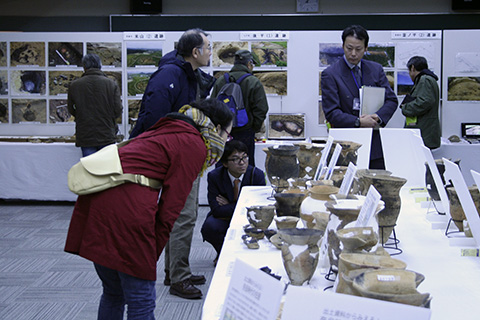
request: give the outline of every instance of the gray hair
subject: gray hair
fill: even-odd
[[[84,69],[87,70],[93,68],[101,69],[102,65],[100,57],[97,54],[91,53],[87,54],[82,58],[82,64]]]

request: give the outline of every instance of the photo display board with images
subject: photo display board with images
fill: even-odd
[[[119,85],[124,110],[122,117],[117,120],[119,132],[127,138],[137,119],[143,95],[151,74],[157,70],[159,61],[163,55],[173,50],[183,32],[146,32],[74,33],[5,33],[0,40],[0,126],[0,136],[72,136],[74,132],[74,119],[68,112],[66,105],[69,84],[83,74],[81,59],[84,54],[94,52],[102,58],[102,71]],[[320,85],[320,73],[335,60],[342,57],[341,30],[335,31],[209,31],[212,50],[210,64],[200,69],[218,78],[233,67],[235,52],[241,49],[250,50],[255,60],[254,74],[264,86],[269,106],[265,129],[256,136],[265,139],[287,139],[304,140],[313,136],[326,137],[328,133],[323,112]],[[424,55],[435,72],[440,75],[441,55],[441,36],[419,37],[419,33],[414,35],[392,31],[369,31],[370,43],[366,58],[382,64],[389,80],[399,97],[410,90],[406,62],[411,55]],[[458,62],[459,68],[463,69],[476,57],[466,53]],[[388,127],[403,127],[404,117],[395,115]],[[271,119],[277,120],[272,127]]]

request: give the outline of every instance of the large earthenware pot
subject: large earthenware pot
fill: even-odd
[[[463,232],[464,230],[463,222],[466,218],[464,211],[457,194],[456,189],[452,186],[446,188],[449,199],[450,210],[450,214],[452,219],[459,230]],[[477,186],[469,186],[468,189],[477,209],[480,214],[480,193]]]
[[[267,153],[265,167],[269,181],[273,185],[275,184],[277,192],[280,192],[288,188],[289,185],[287,181],[290,178],[295,178],[299,177],[300,168],[297,154],[300,146],[288,145],[275,145],[263,150]]]
[[[280,217],[281,216],[291,216],[300,217],[300,206],[307,195],[304,193],[276,193],[274,195],[275,201],[276,215]]]
[[[300,286],[305,282],[311,279],[317,267],[319,256],[319,249],[318,244],[323,234],[323,231],[312,229],[300,229],[294,228],[292,229],[283,229],[278,231],[279,236],[283,242],[281,247],[283,264],[292,285]]]
[[[362,195],[366,195],[368,191],[369,186],[365,186],[366,181],[361,178],[365,175],[382,176],[389,176],[393,173],[387,170],[373,169],[360,169],[356,171],[356,174],[354,178],[352,189],[352,193],[355,194]]]
[[[299,162],[299,178],[306,178],[313,179],[321,157],[321,152],[324,148],[324,145],[312,143],[301,142],[294,144],[300,147],[297,155]]]
[[[426,171],[425,175],[425,179],[427,190],[431,198],[435,201],[439,201],[441,200],[439,195],[438,190],[434,181],[433,176],[430,169],[427,162],[426,164],[425,162]],[[446,185],[445,179],[443,175],[445,171],[445,166],[443,160],[444,159],[436,159],[435,162],[437,168],[439,172],[442,182],[443,186],[446,188],[450,186],[452,185],[450,184]],[[459,160],[454,161],[455,164],[459,165],[461,159],[457,159]]]
[[[408,181],[404,178],[384,175],[375,175],[366,173],[361,176],[360,180],[362,180],[366,191],[372,184],[380,194],[382,200],[385,204],[385,208],[376,215],[379,227],[379,237],[382,244],[386,243],[394,228],[400,212],[401,207],[400,188]]]

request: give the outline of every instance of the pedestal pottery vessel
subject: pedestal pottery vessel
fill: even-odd
[[[297,155],[299,162],[299,178],[306,178],[313,179],[321,157],[321,152],[324,148],[324,145],[320,144],[302,142],[300,143],[294,144],[300,147]]]
[[[433,178],[433,176],[430,169],[427,162],[426,164],[425,162],[426,171],[425,176],[425,180],[428,192],[430,197],[435,201],[441,201],[438,191],[437,187]],[[450,186],[452,185],[450,184],[446,184],[445,180],[443,175],[445,171],[445,166],[443,160],[444,159],[436,159],[435,162],[437,168],[439,172],[442,182],[443,186],[446,188]],[[453,162],[458,165],[459,165],[460,161],[460,159],[458,159]]]
[[[263,150],[267,153],[265,167],[270,184],[276,183],[277,191],[280,192],[288,188],[288,184],[287,180],[290,178],[295,178],[299,177],[299,172],[300,168],[297,154],[300,146],[288,145],[275,145]],[[273,177],[277,177],[277,179],[273,179]]]
[[[247,207],[247,218],[250,223],[257,228],[263,229],[264,230],[268,228],[272,221],[275,214],[275,205],[262,205],[260,206],[253,206]]]
[[[304,199],[306,195],[303,193],[277,193],[274,195],[275,201],[276,215],[280,217],[283,216],[291,216],[300,217],[300,206]]]
[[[380,194],[382,200],[385,204],[385,208],[377,214],[377,219],[379,227],[379,236],[381,244],[385,244],[389,238],[396,224],[401,207],[400,188],[408,181],[404,178],[384,175],[375,175],[366,173],[362,175],[361,178],[366,191],[372,184]]]
[[[465,214],[455,189],[453,186],[446,188],[449,199],[450,210],[450,214],[452,219],[459,230],[463,232],[464,228],[463,222],[466,218]],[[476,186],[469,186],[468,189],[477,209],[480,214],[480,192]]]
[[[323,234],[321,231],[312,229],[281,229],[278,234],[284,244],[281,247],[283,264],[292,285],[300,286],[305,282],[311,279],[316,269],[318,263],[319,253],[318,244]]]

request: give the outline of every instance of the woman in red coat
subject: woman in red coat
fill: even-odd
[[[174,222],[182,209],[196,177],[208,167],[218,161],[222,154],[224,145],[232,126],[233,115],[224,104],[214,99],[207,99],[199,104],[195,103],[182,107],[178,113],[172,113],[161,119],[147,131],[133,139],[128,144],[118,149],[124,173],[140,174],[164,182],[159,195],[159,190],[133,183],[128,183],[100,192],[78,197],[71,220],[65,247],[66,252],[77,254],[93,262],[103,285],[103,294],[99,305],[98,319],[123,319],[124,305],[128,304],[128,319],[154,319],[155,297],[156,264],[167,241]]]

